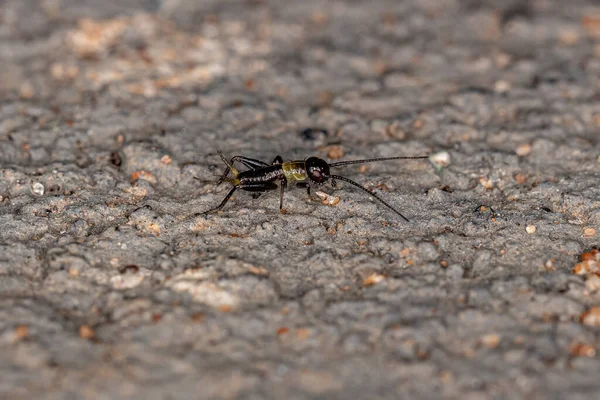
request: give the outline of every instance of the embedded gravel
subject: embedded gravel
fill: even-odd
[[[594,0],[498,1],[417,0],[323,1],[132,0],[116,2],[61,0],[1,0],[0,9],[0,398],[97,399],[305,399],[326,398],[587,399],[599,396],[600,307],[600,258],[592,251],[600,242],[600,8]],[[230,157],[239,154],[269,162],[277,155],[294,160],[313,155],[336,160],[431,154],[449,158],[448,166],[417,160],[346,166],[336,171],[374,190],[410,219],[408,223],[351,186],[318,189],[340,199],[327,205],[298,188],[287,191],[282,214],[277,191],[255,198],[238,191],[219,215],[194,216],[220,203],[229,184],[214,185],[224,167],[215,153],[218,147]]]

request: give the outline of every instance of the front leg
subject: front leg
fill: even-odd
[[[287,180],[283,179],[282,179],[280,183],[280,211],[283,212],[283,205],[284,193],[287,186]]]
[[[300,188],[304,187],[307,189],[307,193],[310,200],[319,201],[320,201],[320,198],[314,197],[312,196],[311,191],[311,185],[305,182],[301,182],[296,184],[296,186]]]

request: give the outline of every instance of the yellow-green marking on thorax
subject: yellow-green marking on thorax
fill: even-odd
[[[291,161],[289,162],[284,162],[282,165],[282,169],[285,177],[289,184],[290,183],[301,181],[305,181],[308,177],[305,170],[305,166],[303,161]]]

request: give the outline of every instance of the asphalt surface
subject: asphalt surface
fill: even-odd
[[[132,0],[125,1],[1,0],[0,11],[0,398],[97,399],[252,399],[445,398],[468,399],[589,399],[599,397],[600,256],[592,251],[600,242],[600,8],[595,1],[368,1],[244,1]],[[409,224],[350,185],[318,188],[331,198],[309,198],[305,190],[289,188],[280,214],[278,192],[270,192],[257,199],[238,191],[219,215],[194,216],[217,205],[228,191],[228,184],[214,185],[224,167],[216,154],[218,147],[228,156],[241,155],[270,162],[277,154],[289,160],[315,155],[331,161],[430,154],[449,163],[414,160],[348,166],[335,171],[372,189],[410,219]]]

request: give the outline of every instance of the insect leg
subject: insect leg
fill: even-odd
[[[307,188],[307,190],[310,197],[310,185],[306,182],[297,182],[296,185],[297,188]]]
[[[263,193],[277,189],[277,184],[273,182],[265,182],[261,183],[257,183],[241,185],[239,187],[246,191],[251,192],[251,196],[256,199],[256,198],[260,197]],[[280,209],[282,209],[283,199],[283,194],[287,182],[283,179],[281,183],[280,202]]]
[[[284,179],[282,179],[280,183],[280,211],[283,210],[283,204],[284,192],[287,186],[287,181]]]
[[[243,165],[252,170],[263,167],[269,166],[270,165],[262,161],[242,156],[234,156],[231,160],[232,165],[234,161],[236,161],[241,162]]]
[[[255,193],[259,193],[261,194],[265,192],[277,189],[278,185],[272,182],[265,182],[263,183],[259,183],[247,184],[239,185],[238,187],[253,194]]]
[[[239,173],[239,171],[233,166],[233,162],[229,162],[225,157],[221,151],[219,149],[218,154],[223,162],[223,163],[227,165],[227,174],[224,174],[226,177],[228,174],[230,170],[236,178]]]
[[[277,155],[274,159],[272,163],[272,165],[282,164],[283,162],[283,160],[281,156],[279,155]]]
[[[319,201],[321,200],[317,197],[313,197],[311,193],[311,187],[309,183],[305,182],[300,182],[296,184],[297,187],[302,188],[306,188],[309,199],[317,201]]]
[[[242,163],[243,165],[251,170],[252,170],[270,165],[262,161],[238,155],[231,158],[230,163],[232,166],[236,162]],[[230,171],[229,165],[223,173],[217,183],[217,185],[223,182],[226,178]]]
[[[222,209],[231,197],[235,191],[239,186],[235,186],[231,188],[231,189],[219,205],[216,207],[204,212],[195,214],[195,216],[204,215],[216,212]]]
[[[258,184],[237,185],[231,188],[231,189],[226,196],[218,206],[214,208],[204,212],[195,214],[195,216],[203,215],[213,213],[218,211],[222,209],[232,196],[236,189],[241,189],[247,191],[252,192],[251,195],[256,198],[263,194],[263,193],[267,191],[276,189],[277,185],[273,183],[262,183]]]

